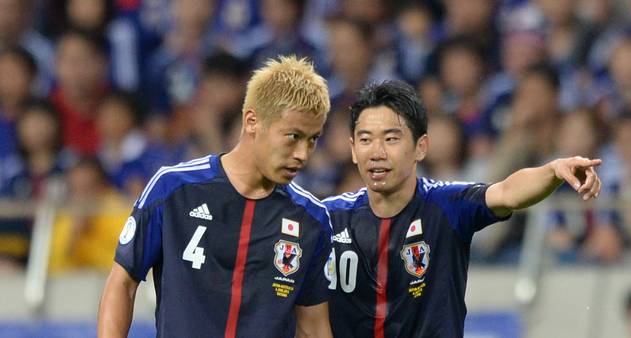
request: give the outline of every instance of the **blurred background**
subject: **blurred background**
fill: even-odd
[[[104,280],[111,265],[120,229],[148,179],[158,168],[207,154],[229,151],[238,139],[245,84],[253,69],[281,53],[309,57],[329,82],[332,106],[325,132],[308,167],[296,180],[320,198],[362,186],[349,152],[347,107],[362,84],[388,79],[402,79],[416,87],[430,113],[430,150],[418,174],[442,180],[495,182],[522,167],[539,165],[556,157],[578,155],[604,159],[599,171],[604,185],[598,200],[583,204],[570,187],[562,186],[548,201],[477,234],[472,245],[467,302],[466,337],[631,337],[631,0],[55,0],[0,0],[0,337],[96,337],[96,311]],[[139,291],[132,337],[154,337],[153,310],[155,299],[150,280]]]

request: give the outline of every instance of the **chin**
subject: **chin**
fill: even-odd
[[[389,192],[391,188],[389,184],[386,183],[388,182],[376,181],[371,181],[367,184],[368,189],[380,193],[385,193]]]
[[[290,183],[293,179],[293,178],[286,177],[281,174],[277,174],[270,177],[270,180],[277,184],[286,184]]]
[[[293,180],[289,178],[280,177],[282,178],[280,178],[276,180],[275,179],[275,183],[280,184],[288,184]]]

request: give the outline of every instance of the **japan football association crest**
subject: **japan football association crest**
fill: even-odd
[[[425,273],[429,265],[430,255],[430,246],[423,241],[407,245],[404,246],[401,252],[401,258],[403,259],[405,268],[407,272],[416,277],[421,278]]]
[[[275,253],[274,264],[279,271],[285,276],[295,273],[299,268],[300,263],[300,259],[302,255],[302,251],[299,244],[283,240],[279,240],[275,245],[274,249]]]

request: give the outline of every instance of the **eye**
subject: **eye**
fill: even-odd
[[[314,144],[317,143],[318,140],[320,136],[318,135],[316,136],[312,136],[314,137],[310,138],[310,142]]]
[[[394,143],[399,141],[400,138],[399,137],[391,136],[386,138],[386,142],[390,143]]]
[[[299,136],[298,134],[294,133],[290,133],[285,135],[290,141],[294,141],[298,140]]]
[[[360,144],[368,144],[370,143],[370,139],[366,137],[360,137],[358,141],[359,141]]]

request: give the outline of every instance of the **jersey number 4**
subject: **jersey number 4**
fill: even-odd
[[[192,267],[195,269],[200,269],[202,264],[205,262],[204,248],[197,246],[201,239],[207,228],[203,226],[198,226],[196,230],[184,251],[182,257],[183,260],[192,262]]]

